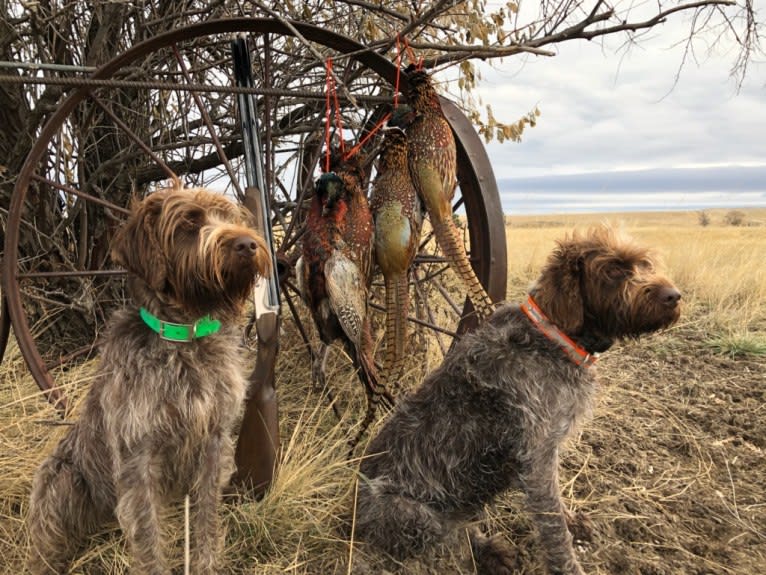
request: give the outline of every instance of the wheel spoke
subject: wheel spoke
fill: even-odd
[[[55,182],[47,178],[35,174],[31,178],[51,187],[67,193],[84,199],[91,203],[99,205],[113,211],[126,215],[131,212],[127,209],[116,204],[115,204],[69,186]]]

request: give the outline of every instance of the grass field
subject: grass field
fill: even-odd
[[[766,209],[744,211],[744,220],[731,226],[724,211],[711,210],[703,227],[698,213],[687,212],[507,217],[509,257],[508,299],[520,299],[556,240],[573,229],[608,221],[656,248],[683,294],[684,314],[678,325],[652,338],[619,345],[600,360],[601,389],[592,418],[562,452],[561,478],[566,505],[588,517],[582,532],[576,533],[578,553],[586,572],[596,574],[687,575],[753,575],[766,572],[766,246]],[[346,441],[363,410],[358,383],[349,369],[335,369],[331,383],[346,409],[343,421],[337,422],[325,400],[311,389],[307,355],[299,336],[286,325],[276,374],[280,395],[283,444],[282,464],[272,490],[260,501],[231,497],[223,511],[227,524],[226,573],[304,574],[383,573],[441,574],[474,572],[465,536],[459,532],[445,547],[424,558],[398,565],[340,537],[337,527],[353,500],[355,464],[346,458]],[[0,574],[22,573],[26,542],[23,524],[33,470],[65,429],[41,398],[12,342],[0,370]],[[518,494],[509,494],[487,509],[484,525],[505,535],[517,549],[519,574],[544,573],[534,531]],[[114,526],[96,537],[74,566],[73,573],[101,574],[126,572],[128,558],[120,531]],[[56,374],[70,396],[81,397],[92,376],[93,363]],[[180,542],[171,551],[177,569],[181,570],[181,521],[176,513],[166,519],[170,537]]]

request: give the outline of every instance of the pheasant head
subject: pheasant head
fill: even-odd
[[[442,112],[441,107],[435,88],[434,88],[431,75],[427,72],[423,70],[418,70],[412,63],[404,70],[407,76],[409,87],[407,95],[407,101],[417,113],[424,113],[428,110],[436,110],[441,116]]]

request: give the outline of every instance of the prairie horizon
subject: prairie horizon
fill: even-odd
[[[737,209],[766,208],[766,166],[723,166],[714,167],[632,170],[622,170],[497,179],[503,211],[507,214],[544,214],[557,212],[678,211],[709,209]]]

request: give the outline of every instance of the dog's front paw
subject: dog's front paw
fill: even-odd
[[[499,534],[489,537],[481,533],[478,527],[470,532],[471,547],[478,575],[511,575],[518,570],[518,553],[504,537]]]

